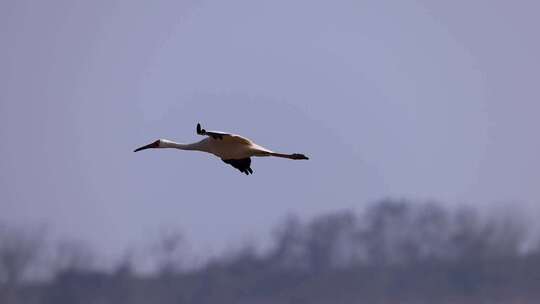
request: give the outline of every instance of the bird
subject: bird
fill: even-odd
[[[133,150],[136,152],[147,149],[168,148],[173,148],[183,150],[200,151],[212,154],[220,158],[224,163],[228,164],[237,169],[241,172],[247,175],[253,174],[253,170],[251,167],[251,157],[270,157],[268,156],[297,160],[306,160],[310,159],[306,155],[298,153],[288,154],[278,153],[254,143],[253,141],[245,137],[235,134],[217,131],[208,131],[202,128],[199,122],[196,127],[196,134],[206,136],[206,138],[194,143],[189,144],[179,143],[166,139],[159,139],[151,143]]]

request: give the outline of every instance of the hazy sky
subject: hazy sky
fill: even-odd
[[[181,229],[197,250],[220,250],[232,244],[265,236],[289,212],[309,217],[332,210],[348,208],[360,209],[367,203],[383,197],[435,199],[451,204],[478,204],[495,208],[512,203],[539,213],[540,193],[540,98],[539,1],[364,1],[340,0],[328,1],[178,0],[144,1],[135,0],[53,1],[2,0],[0,4],[0,220],[17,225],[47,224],[53,235],[89,241],[107,253],[117,254],[126,247],[156,237],[165,229]],[[211,155],[179,151],[146,151],[133,154],[132,149],[160,137],[185,142],[201,139],[194,133],[197,121],[207,128],[240,133],[271,149],[308,154],[312,160],[299,162],[277,159],[254,159],[253,176],[245,176]]]

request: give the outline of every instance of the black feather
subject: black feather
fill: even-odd
[[[239,171],[248,175],[253,173],[253,171],[250,166],[251,164],[251,159],[249,158],[246,158],[242,159],[231,159],[225,160],[227,159],[222,159],[222,161],[230,165],[239,170]]]
[[[206,130],[201,127],[200,123],[198,123],[197,125],[196,132],[197,130],[197,134],[202,135],[206,135]]]

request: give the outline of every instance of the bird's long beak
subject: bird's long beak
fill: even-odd
[[[150,144],[140,147],[134,150],[134,152],[136,152],[147,149],[152,148],[158,148],[159,144],[157,141],[155,142],[154,142]]]

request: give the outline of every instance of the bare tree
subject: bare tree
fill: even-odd
[[[154,248],[154,252],[156,256],[156,260],[157,266],[159,273],[164,274],[170,274],[178,272],[182,268],[182,264],[185,257],[186,245],[185,239],[181,233],[175,232],[165,234],[157,243]]]
[[[0,226],[0,283],[11,285],[19,283],[28,273],[32,268],[37,266],[39,259],[43,258],[44,241],[44,237],[43,233],[37,231],[18,229],[5,226]]]
[[[43,236],[42,229],[38,231],[18,229],[10,227],[4,225],[0,225],[0,303],[15,303],[18,296],[18,290],[22,281],[29,276],[30,272],[39,268],[39,263],[43,256],[44,234]]]
[[[71,240],[67,241],[62,241],[56,246],[52,264],[56,272],[60,274],[66,272],[83,271],[91,269],[95,266],[95,255],[89,245],[84,242],[76,240]]]

